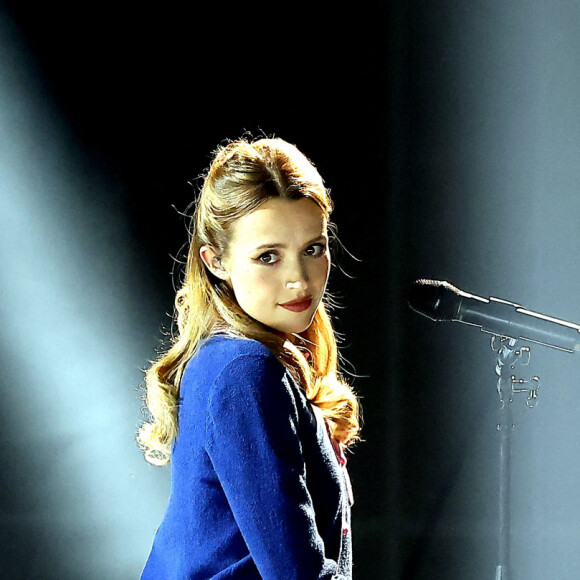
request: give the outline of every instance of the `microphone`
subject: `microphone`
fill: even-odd
[[[481,328],[483,332],[504,337],[535,343],[570,353],[580,350],[580,325],[558,319],[525,309],[521,305],[493,297],[485,298],[465,292],[447,282],[421,279],[414,282],[410,288],[408,303],[412,310],[434,321],[455,321]]]

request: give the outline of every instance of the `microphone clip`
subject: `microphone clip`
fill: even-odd
[[[534,408],[538,403],[538,395],[540,388],[540,379],[537,375],[527,379],[518,378],[511,372],[518,366],[526,366],[530,363],[531,353],[529,346],[521,346],[516,339],[509,338],[492,335],[490,345],[492,350],[498,354],[495,370],[497,377],[497,390],[502,408],[513,401],[514,395],[527,394],[525,403],[528,408]]]

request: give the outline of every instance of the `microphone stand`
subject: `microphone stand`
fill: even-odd
[[[525,366],[529,364],[530,356],[530,349],[526,346],[520,346],[516,339],[501,337],[494,335],[491,339],[491,349],[497,353],[495,372],[498,377],[497,382],[497,390],[499,397],[498,418],[496,428],[499,434],[499,488],[498,519],[498,550],[495,580],[511,580],[510,565],[510,528],[511,482],[511,438],[514,429],[512,407],[513,397],[517,394],[527,394],[526,406],[532,408],[536,406],[540,384],[539,377],[535,376],[527,380],[519,379],[512,373],[518,365]]]

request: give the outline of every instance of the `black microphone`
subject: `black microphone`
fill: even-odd
[[[493,297],[485,298],[465,292],[444,281],[418,280],[412,284],[409,294],[409,306],[415,311],[435,321],[456,321],[478,327],[484,332],[491,334],[530,342],[572,353],[580,350],[580,325],[558,319],[528,310],[520,305]]]

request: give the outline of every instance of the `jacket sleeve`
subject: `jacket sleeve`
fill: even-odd
[[[298,430],[298,416],[295,394],[282,365],[270,353],[266,355],[252,354],[241,355],[228,364],[215,381],[210,393],[206,425],[207,450],[241,532],[257,567],[264,580],[296,579],[303,580],[325,579],[346,580],[345,576],[339,575],[337,562],[325,558],[323,542],[317,530],[312,502],[306,484],[306,472]]]

